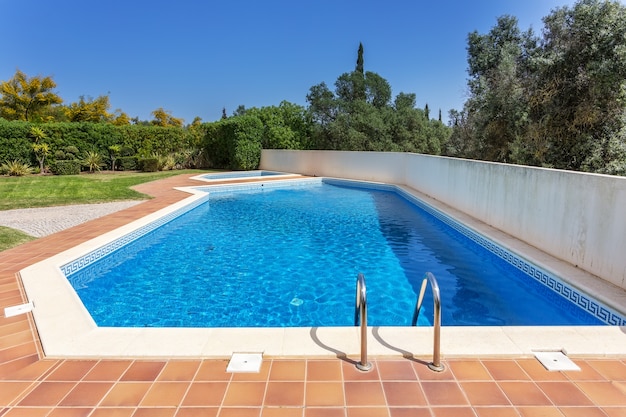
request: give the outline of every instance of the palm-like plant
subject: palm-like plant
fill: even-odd
[[[5,163],[0,166],[0,173],[5,173],[10,176],[23,176],[28,174],[32,172],[32,170],[30,166],[18,160],[13,160]]]
[[[31,127],[29,134],[33,137],[35,142],[32,146],[34,152],[37,159],[39,163],[40,169],[40,173],[43,174],[45,173],[45,157],[50,153],[50,148],[48,144],[43,142],[43,141],[47,136],[43,130],[39,127]]]
[[[111,170],[115,172],[116,162],[117,159],[121,153],[121,146],[119,145],[112,145],[108,147],[110,155],[111,161]]]
[[[104,164],[103,160],[102,155],[97,152],[93,151],[89,151],[85,153],[83,161],[84,166],[88,167],[90,173],[99,172]]]

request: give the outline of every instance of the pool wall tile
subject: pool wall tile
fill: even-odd
[[[626,319],[616,311],[586,295],[533,263],[519,256],[493,241],[462,224],[399,187],[389,184],[317,177],[287,182],[277,181],[227,185],[194,187],[195,190],[206,192],[207,195],[120,238],[60,267],[63,274],[71,280],[71,276],[87,266],[110,254],[198,206],[204,203],[209,199],[211,194],[220,194],[238,192],[262,192],[272,189],[315,186],[324,183],[351,187],[389,191],[396,193],[458,232],[502,259],[525,274],[597,318],[604,323],[609,325],[626,326]],[[76,287],[81,287],[80,283],[71,283]]]
[[[63,265],[60,268],[64,275],[68,277],[89,265],[110,254],[130,243],[134,241],[187,212],[209,200],[209,194],[181,208],[127,234],[77,259]]]
[[[579,291],[543,269],[462,224],[399,187],[387,184],[372,183],[350,180],[333,179],[324,181],[331,184],[388,191],[393,191],[455,230],[505,261],[533,279],[537,281],[575,305],[594,316],[607,325],[613,325],[622,326],[626,325],[626,319],[617,312]]]

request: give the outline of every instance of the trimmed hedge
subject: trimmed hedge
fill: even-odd
[[[24,122],[9,122],[0,118],[0,164],[11,161],[17,160],[27,162],[31,165],[38,166],[38,164],[32,149],[32,140],[29,135],[31,124]]]
[[[212,123],[206,126],[206,132],[204,146],[212,167],[219,168],[242,170],[252,170],[258,168],[261,152],[264,127],[260,119],[255,116],[242,115]]]
[[[30,136],[30,129],[35,126],[41,128],[47,136],[42,142],[49,144],[50,150],[49,157],[53,157],[59,151],[63,151],[71,146],[76,148],[82,153],[88,151],[96,152],[104,156],[110,154],[109,147],[113,145],[119,145],[124,149],[123,156],[160,154],[165,155],[188,149],[198,149],[198,142],[197,133],[187,128],[134,125],[118,126],[102,123],[34,123],[19,121],[8,121],[0,118],[0,162],[16,160],[29,161],[33,166],[38,164],[32,149],[33,140]]]
[[[130,171],[137,170],[138,168],[138,158],[135,156],[125,156],[117,158],[116,163],[118,169],[122,171]]]
[[[50,169],[54,174],[59,175],[76,175],[80,174],[81,170],[81,160],[55,160],[50,165]]]
[[[159,169],[159,162],[158,158],[142,158],[138,160],[138,165],[141,171],[146,172],[157,172]]]

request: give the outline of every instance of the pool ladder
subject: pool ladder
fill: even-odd
[[[441,364],[440,353],[440,339],[441,317],[441,311],[440,290],[436,279],[432,273],[427,272],[424,277],[422,282],[420,291],[414,312],[412,322],[412,326],[416,326],[418,319],[427,285],[430,282],[432,290],[434,311],[433,316],[434,339],[433,348],[433,361],[427,365],[432,371],[441,372],[446,368]]]
[[[427,285],[430,282],[433,294],[434,308],[434,317],[433,324],[434,330],[433,361],[427,365],[432,371],[441,372],[446,368],[441,364],[440,349],[441,306],[439,286],[436,279],[432,273],[427,272],[424,277],[421,286],[420,293],[417,300],[412,320],[412,326],[416,326],[418,319]],[[367,294],[364,275],[360,272],[357,277],[356,294],[356,300],[354,321],[355,325],[360,325],[361,347],[361,355],[360,360],[356,365],[357,369],[364,371],[369,371],[372,367],[371,363],[367,359]]]
[[[359,324],[359,318],[360,320],[361,350],[361,359],[356,365],[357,369],[363,371],[367,371],[372,368],[372,364],[367,359],[367,294],[364,275],[360,272],[357,278],[355,315],[354,320],[355,326]]]

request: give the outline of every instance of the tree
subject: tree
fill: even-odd
[[[108,112],[110,106],[108,94],[94,99],[90,97],[86,98],[84,96],[80,96],[78,102],[72,103],[64,109],[66,116],[70,122],[87,122],[96,123],[107,122],[115,120],[117,124],[123,124],[124,118],[128,118],[125,114],[121,114],[116,118]]]
[[[527,66],[523,59],[532,53],[526,50],[533,44],[531,31],[523,33],[519,30],[516,17],[504,16],[497,19],[497,24],[485,35],[481,35],[476,32],[471,33],[468,38],[468,65],[470,97],[466,104],[467,110],[473,116],[467,120],[474,123],[472,131],[475,135],[472,139],[477,143],[472,147],[476,152],[469,157],[503,162],[511,160],[511,145],[523,135],[526,127],[527,99],[521,77]]]
[[[357,59],[355,71],[363,75],[364,75],[364,65],[363,50],[363,46],[360,42],[357,54]]]
[[[363,46],[360,42],[357,54],[357,60],[355,70],[352,74],[353,89],[354,93],[354,98],[358,100],[364,100],[366,95],[365,76],[364,69]]]
[[[246,110],[245,105],[239,105],[235,111],[233,112],[233,116],[240,116],[245,114],[246,112]]]
[[[114,171],[116,170],[116,164],[117,158],[121,155],[122,147],[121,145],[117,144],[116,145],[112,145],[108,147],[109,154],[111,161],[111,170]]]
[[[365,76],[366,101],[377,108],[382,108],[388,105],[391,99],[391,87],[385,78],[376,73],[368,71]]]
[[[309,103],[309,111],[311,112],[314,122],[323,127],[327,126],[336,119],[337,113],[336,97],[324,82],[321,83],[310,88],[309,92],[306,97],[307,102]]]
[[[127,114],[123,112],[119,109],[117,109],[113,117],[112,124],[118,126],[122,126],[129,125],[131,124],[131,120]]]
[[[439,153],[443,142],[449,134],[449,129],[439,123],[440,127],[431,127],[422,110],[415,109],[415,94],[400,93],[391,105],[391,86],[383,77],[374,72],[363,70],[363,48],[360,44],[355,70],[341,75],[336,80],[334,93],[323,83],[311,87],[307,99],[314,126],[311,146],[318,149],[390,151],[399,151]]]
[[[307,95],[307,100],[314,125],[311,146],[318,149],[423,152],[430,153],[439,153],[442,145],[447,139],[450,129],[439,122],[431,122],[425,117],[423,111],[415,108],[415,94],[399,93],[392,105],[391,85],[384,78],[375,72],[364,71],[363,56],[363,47],[360,43],[357,55],[357,63],[354,71],[342,74],[336,80],[334,93],[323,82],[312,87]]]
[[[488,34],[471,33],[468,38],[468,84],[470,95],[462,111],[450,115],[454,131],[445,152],[450,155],[567,169],[609,173],[626,172],[626,11],[626,6],[615,0],[580,0],[573,7],[556,8],[543,21],[542,37],[537,39],[530,30],[522,33],[517,26],[517,20],[509,16],[500,17]]]
[[[531,126],[530,151],[537,155],[537,162],[558,168],[602,170],[598,164],[601,160],[610,165],[612,158],[608,145],[613,140],[621,141],[619,133],[623,128],[626,97],[626,7],[617,1],[581,0],[572,7],[558,8],[545,18],[540,58],[536,61],[531,100]],[[595,158],[595,163],[586,162],[589,158]]]
[[[263,134],[261,140],[261,144],[264,149],[305,149],[308,145],[310,140],[312,127],[312,121],[309,112],[303,107],[286,101],[282,101],[279,106],[270,106],[259,108],[252,108],[247,111],[245,115],[255,116],[260,120],[263,126]]]
[[[48,144],[42,141],[47,138],[46,133],[39,127],[31,127],[29,132],[34,141],[32,145],[33,151],[39,163],[40,169],[40,173],[43,174],[45,173],[45,157],[49,154],[50,148]]]
[[[32,121],[37,119],[45,109],[53,105],[62,103],[62,99],[57,94],[52,91],[57,85],[50,76],[44,77],[41,76],[29,77],[18,69],[13,77],[8,81],[4,82],[0,82],[0,116],[8,120],[13,120]]]
[[[151,123],[154,125],[165,127],[169,126],[178,127],[182,127],[183,123],[183,119],[173,117],[170,111],[165,110],[162,108],[158,108],[151,113],[154,118]]]

